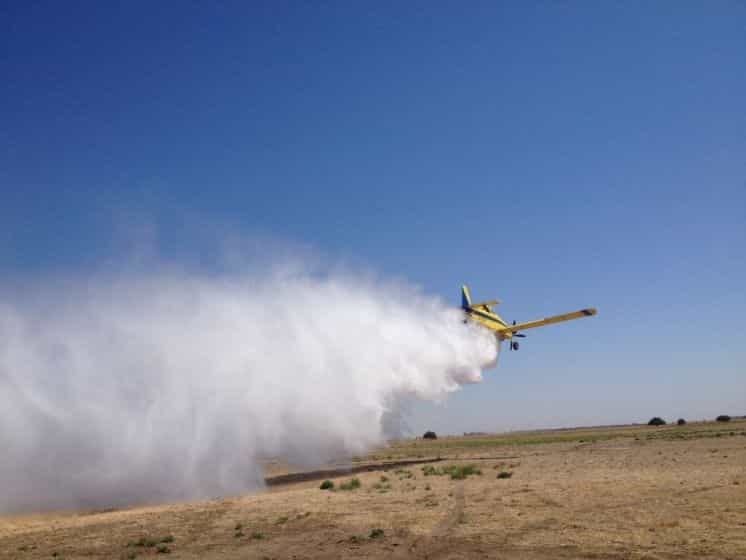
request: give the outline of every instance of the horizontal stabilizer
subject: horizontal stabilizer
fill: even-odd
[[[503,328],[498,329],[498,332],[510,332],[512,333],[551,324],[562,322],[594,315],[598,312],[595,308],[589,308],[565,314],[553,316],[542,319],[514,325],[509,325]]]
[[[502,302],[499,300],[492,300],[487,302],[472,304],[469,306],[473,308],[484,307],[489,307],[491,306],[500,304]]]

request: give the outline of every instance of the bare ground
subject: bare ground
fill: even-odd
[[[98,512],[57,513],[0,517],[0,558],[209,558],[502,558],[506,559],[593,558],[667,559],[672,558],[746,558],[746,422],[732,422],[726,425],[706,424],[662,428],[634,427],[577,430],[401,442],[359,460],[361,488],[354,490],[320,491],[317,476],[307,474],[258,494],[194,503]],[[473,464],[482,472],[457,481],[446,475],[425,476],[422,469]],[[443,461],[402,466],[370,466],[375,460],[423,460],[439,456]],[[333,478],[337,486],[354,475],[345,472]],[[496,478],[501,471],[512,472],[511,478]]]

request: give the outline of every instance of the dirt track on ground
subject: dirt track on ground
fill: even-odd
[[[356,475],[363,485],[357,490],[321,491],[317,480],[302,480],[276,486],[258,494],[195,503],[134,508],[100,513],[85,512],[0,517],[0,558],[101,558],[382,558],[503,558],[507,559],[602,558],[746,558],[746,422],[734,422],[725,427],[714,424],[662,429],[636,427],[613,430],[548,433],[529,437],[451,438],[434,443],[402,442],[377,453],[421,462],[414,464],[374,468],[368,464]],[[482,473],[459,480],[436,474],[425,477],[423,461],[428,454],[441,454],[448,459],[430,464],[438,473],[446,466],[473,463]],[[153,546],[136,546],[141,539],[161,540],[170,534],[174,541]],[[501,471],[512,472],[511,478],[496,478]],[[352,475],[335,476],[337,486]],[[157,546],[168,547],[169,552],[157,553]]]

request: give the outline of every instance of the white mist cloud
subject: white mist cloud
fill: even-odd
[[[482,369],[497,360],[495,338],[475,326],[463,324],[460,312],[401,284],[383,283],[342,273],[312,274],[303,272],[302,262],[265,271],[215,275],[168,271],[94,277],[39,287],[0,298],[0,511],[102,506],[227,495],[262,486],[261,458],[280,455],[300,464],[314,465],[347,454],[358,454],[383,441],[385,414],[398,399],[409,396],[438,401],[464,383],[480,382]]]

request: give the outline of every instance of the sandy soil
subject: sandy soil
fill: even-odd
[[[645,427],[554,432],[472,438],[450,438],[433,442],[399,442],[363,460],[444,457],[445,461],[355,473],[362,487],[352,490],[319,490],[319,479],[277,485],[259,494],[196,503],[99,512],[59,513],[0,517],[0,558],[262,558],[513,558],[530,559],[569,558],[746,558],[746,422],[732,422],[727,425],[709,424],[658,429]],[[474,465],[482,472],[457,481],[446,475],[424,476],[423,467],[441,470],[448,465]],[[353,475],[347,474],[333,478],[337,487]],[[509,479],[496,477],[502,471],[513,473]],[[284,474],[278,466],[272,474]]]

